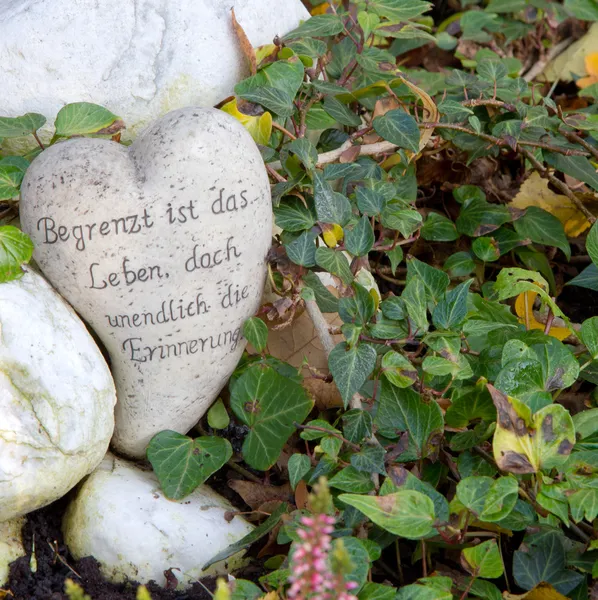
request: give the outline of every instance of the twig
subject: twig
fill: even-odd
[[[549,62],[569,47],[574,42],[573,38],[568,38],[558,43],[550,49],[550,51],[540,60],[532,66],[528,72],[523,75],[523,79],[528,82],[531,82],[535,77],[541,73]]]
[[[273,121],[272,123],[272,127],[280,131],[286,135],[292,140],[296,140],[297,138],[296,136],[289,131],[284,127],[278,124],[277,122]]]
[[[45,150],[45,146],[44,145],[40,139],[37,133],[38,132],[33,132],[32,134],[38,144],[42,150]]]
[[[334,432],[322,427],[310,425],[302,425],[298,423],[294,423],[295,427],[299,429],[310,430],[321,432],[336,438],[342,441],[355,450],[359,452],[361,448],[360,446],[348,440],[339,433]]]
[[[231,460],[226,463],[229,467],[241,474],[246,478],[256,483],[262,484],[264,483],[262,480],[246,469]]]
[[[580,136],[573,132],[559,130],[559,132],[570,141],[574,143],[580,144],[582,146],[598,160],[598,149],[590,144],[584,139]]]
[[[274,169],[282,167],[281,166],[278,162],[278,167],[265,163],[266,169],[270,176],[271,176],[277,181],[280,183],[288,181],[282,176]]]
[[[561,181],[549,172],[549,171],[543,164],[538,161],[532,153],[524,148],[520,148],[522,153],[543,178],[547,178],[551,183],[570,199],[576,206],[587,218],[590,223],[594,223],[596,221],[596,217],[591,213],[581,201],[569,188],[565,183]]]

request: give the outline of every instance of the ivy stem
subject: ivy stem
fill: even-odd
[[[299,429],[310,430],[321,432],[336,438],[340,440],[344,443],[358,452],[361,450],[360,446],[348,440],[343,436],[339,433],[334,432],[322,427],[310,425],[303,425],[295,422],[295,426]]]
[[[297,138],[294,134],[289,131],[284,127],[273,121],[272,123],[272,127],[280,131],[287,136],[292,140],[296,140]]]
[[[45,147],[38,135],[37,132],[33,132],[32,134],[38,144],[42,150],[45,150]]]

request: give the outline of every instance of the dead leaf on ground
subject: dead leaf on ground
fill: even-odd
[[[336,385],[332,382],[328,382],[321,379],[313,378],[306,378],[303,383],[303,387],[308,391],[314,400],[315,406],[318,410],[324,411],[333,408],[339,408],[343,406],[343,401]]]
[[[521,209],[535,206],[543,209],[557,217],[564,227],[565,232],[568,237],[577,237],[590,227],[589,221],[568,197],[555,193],[549,188],[548,181],[540,176],[537,172],[533,172],[523,183],[518,193],[512,201],[510,206]]]
[[[308,505],[309,497],[309,493],[306,482],[302,480],[297,484],[295,491],[295,504],[298,510],[302,510],[307,509]]]
[[[235,15],[234,8],[231,8],[232,23],[242,51],[249,63],[251,72],[251,75],[255,75],[257,71],[257,60],[255,51],[243,28],[237,20]]]
[[[505,591],[502,597],[506,600],[567,600],[567,597],[561,594],[553,588],[550,584],[542,582],[535,587],[530,591],[522,595],[512,594]]]
[[[228,482],[229,487],[241,496],[246,504],[250,506],[252,510],[256,510],[261,506],[268,502],[275,501],[279,502],[282,501],[288,502],[293,500],[293,493],[289,483],[279,486],[274,486],[243,480],[232,480]]]

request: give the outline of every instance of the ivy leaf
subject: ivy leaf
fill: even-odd
[[[532,415],[530,408],[521,402],[504,394],[492,386],[487,385],[498,413],[498,419],[493,441],[494,457],[501,470],[518,474],[535,473],[539,471],[562,467],[567,461],[575,442],[575,430],[570,414],[562,405],[554,404],[546,406]]]
[[[347,258],[341,251],[323,247],[318,247],[315,252],[315,260],[317,265],[336,276],[340,278],[345,285],[348,285],[352,282],[353,278]]]
[[[459,233],[474,237],[484,236],[497,229],[504,224],[511,221],[511,216],[507,208],[503,205],[491,204],[479,198],[473,198],[470,202],[461,209],[459,216],[456,221],[456,226]]]
[[[207,416],[208,423],[211,428],[221,430],[227,428],[230,422],[230,418],[222,399],[219,398],[210,408],[208,411]]]
[[[426,240],[430,241],[445,242],[455,241],[459,237],[454,222],[443,215],[431,211],[428,215],[421,229],[421,237]]]
[[[394,109],[381,116],[376,117],[373,121],[374,130],[384,139],[402,148],[408,149],[415,153],[419,152],[420,135],[418,124],[412,116],[400,109]]]
[[[354,256],[363,256],[367,255],[374,245],[375,237],[372,227],[368,218],[364,215],[352,229],[345,229],[345,248]]]
[[[343,31],[343,24],[339,16],[331,14],[313,16],[283,37],[284,41],[302,38],[308,38],[333,36]]]
[[[382,446],[376,445],[365,446],[358,452],[351,455],[351,465],[360,472],[370,473],[378,473],[382,475],[387,474],[384,465],[384,457],[386,452]]]
[[[318,152],[314,145],[306,138],[297,138],[288,145],[288,150],[294,153],[304,165],[308,171],[314,169],[318,160]]]
[[[472,249],[475,255],[484,262],[492,262],[497,260],[500,258],[501,254],[500,246],[496,239],[491,237],[482,236],[473,240]]]
[[[443,421],[442,412],[437,402],[424,402],[419,395],[411,388],[398,388],[383,378],[381,384],[380,401],[378,411],[374,420],[380,434],[391,439],[397,439],[402,432],[408,432],[409,438],[409,448],[408,452],[418,458],[423,458],[429,454],[429,444],[433,437],[442,433],[443,429]]]
[[[598,228],[597,223],[595,223],[588,234],[586,241],[586,248],[589,255],[594,265],[594,266],[598,266]]]
[[[443,329],[448,330],[453,329],[462,324],[467,314],[467,299],[470,287],[473,282],[473,278],[460,284],[452,290],[446,293],[445,298],[439,302],[432,314],[432,320],[437,329]]]
[[[419,492],[411,490],[401,490],[394,493],[379,497],[350,494],[340,494],[339,500],[355,508],[361,512],[377,525],[395,535],[408,539],[420,539],[427,536],[434,531],[433,526],[435,519],[434,505],[431,499]]]
[[[360,117],[353,112],[344,104],[332,96],[326,96],[323,102],[323,107],[325,111],[339,123],[343,125],[355,127],[359,126],[361,123]]]
[[[495,540],[489,540],[473,547],[465,548],[462,552],[462,565],[475,577],[489,578],[494,579],[500,577],[504,572],[504,566],[499,549]]]
[[[443,297],[450,282],[450,278],[446,273],[427,264],[409,255],[407,261],[407,285],[415,275],[420,277],[426,289],[426,295],[429,301],[436,303]]]
[[[584,321],[581,327],[581,338],[586,347],[594,360],[598,357],[598,317],[592,317]]]
[[[277,373],[272,367],[257,364],[250,367],[237,381],[232,389],[231,400],[231,408],[240,420],[249,427],[250,431],[243,445],[243,458],[251,467],[265,471],[274,465],[284,445],[295,429],[295,423],[302,423],[312,409],[312,401],[301,385]]]
[[[585,576],[579,573],[566,569],[566,555],[561,532],[549,531],[528,537],[524,541],[525,545],[519,550],[515,551],[513,561],[513,575],[518,586],[529,591],[542,582],[550,583],[558,591],[563,594],[568,594],[584,580]]]
[[[316,265],[316,250],[315,241],[317,234],[311,231],[304,231],[300,236],[291,242],[285,245],[285,249],[290,260],[295,264],[306,267],[312,267]]]
[[[0,200],[9,200],[18,196],[20,192],[20,188],[24,175],[23,170],[16,166],[8,164],[0,164]]]
[[[527,238],[536,243],[556,247],[562,250],[568,260],[571,258],[571,249],[562,224],[557,217],[538,207],[532,206],[527,209],[525,214],[513,223],[516,232],[523,238]]]
[[[594,487],[587,487],[575,491],[567,497],[571,511],[571,515],[574,521],[578,522],[585,518],[590,524],[598,515],[598,490]]]
[[[308,456],[304,454],[296,453],[289,458],[288,465],[289,481],[294,491],[297,485],[307,474],[311,468],[311,462]]]
[[[28,113],[22,116],[14,118],[8,117],[0,117],[0,138],[12,138],[26,136],[34,133],[46,123],[46,119],[43,115],[35,113]]]
[[[251,317],[244,322],[243,327],[243,336],[252,344],[256,351],[263,352],[266,347],[268,335],[268,329],[266,324],[260,319],[256,317]]]
[[[373,422],[370,413],[360,409],[353,409],[346,412],[342,417],[344,436],[350,441],[354,443],[359,443],[364,439],[372,435],[372,426]]]
[[[544,157],[548,164],[558,170],[574,178],[587,184],[598,191],[598,175],[595,169],[587,158],[583,156],[567,156],[545,152]]]
[[[273,209],[274,214],[277,226],[284,230],[291,232],[297,232],[309,229],[315,225],[316,220],[316,216],[313,210],[313,206],[307,207],[299,198],[293,197],[282,201],[278,206]]]
[[[329,367],[341,396],[346,407],[354,394],[360,389],[374,369],[376,361],[376,350],[367,344],[359,344],[349,349],[346,343],[343,342],[334,347],[328,358]]]
[[[329,481],[330,487],[346,492],[361,494],[368,493],[373,490],[375,486],[369,473],[358,471],[354,466],[347,466],[332,477]]]
[[[454,428],[466,427],[472,420],[479,419],[490,423],[496,419],[496,410],[485,384],[473,387],[460,390],[458,394],[451,399],[451,404],[447,409],[445,415],[446,424]]]
[[[316,171],[313,178],[314,184],[314,199],[317,216],[319,221],[323,223],[338,224],[343,226],[348,222],[351,217],[351,206],[349,200],[344,195],[334,191],[329,182],[325,180],[321,172]]]
[[[170,430],[166,430],[159,433],[152,438],[147,449],[147,456],[166,496],[172,500],[180,500],[189,494],[223,466],[232,457],[232,448],[228,440],[216,437],[202,437],[194,439]]]
[[[381,364],[384,376],[395,386],[401,388],[411,387],[418,379],[417,371],[407,358],[398,352],[392,351],[388,351],[384,356]]]
[[[478,517],[480,521],[495,522],[504,519],[514,508],[518,498],[518,481],[513,477],[501,477],[495,480],[490,477],[482,476],[472,476],[462,479],[457,486],[457,497],[460,502]]]
[[[5,225],[7,226],[0,226],[0,283],[4,283],[19,278],[23,275],[22,266],[31,260],[34,248],[33,243],[29,237],[20,230],[13,226]]]
[[[114,135],[124,128],[124,122],[118,117],[105,108],[95,104],[84,102],[79,102],[66,105],[58,112],[55,123],[55,137],[68,137],[86,135]]]
[[[427,317],[426,298],[426,293],[424,283],[420,276],[413,276],[407,283],[400,297],[416,332],[421,335],[427,331],[429,326]]]

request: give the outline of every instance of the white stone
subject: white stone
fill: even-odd
[[[232,117],[214,109],[186,108],[171,113],[155,123],[129,147],[100,139],[75,139],[50,147],[33,162],[22,185],[21,222],[36,244],[35,259],[49,279],[98,334],[109,352],[118,395],[114,447],[129,456],[142,457],[152,436],[167,428],[185,434],[202,416],[232,373],[243,351],[242,323],[258,309],[265,276],[266,257],[271,241],[271,202],[268,178],[259,151],[247,131]]]
[[[119,582],[129,579],[144,583],[153,580],[165,586],[164,570],[172,569],[182,589],[205,575],[229,573],[244,564],[242,552],[203,571],[202,566],[220,552],[252,531],[254,527],[238,515],[228,522],[224,513],[235,510],[226,500],[206,486],[201,486],[183,500],[176,502],[166,499],[154,474],[108,455],[101,465],[84,483],[67,510],[62,524],[65,541],[76,560],[90,555],[98,559],[103,575],[112,581]]]
[[[27,555],[23,545],[21,532],[24,524],[24,518],[19,518],[0,523],[0,587],[4,586],[8,580],[10,564],[22,556]]]
[[[99,464],[107,449],[114,427],[113,409],[116,399],[114,385],[108,368],[99,350],[82,322],[42,277],[28,270],[21,279],[0,285],[0,522],[19,516],[44,506],[61,497]]]
[[[103,105],[124,119],[128,127],[133,131],[171,110],[191,105],[212,106],[231,95],[235,84],[249,73],[232,25],[231,8],[254,46],[272,43],[275,36],[285,34],[309,16],[299,0],[0,0],[0,66],[2,89],[0,107],[0,116],[18,116],[27,112],[38,112],[47,117],[51,127],[59,109],[67,103],[85,101]]]

